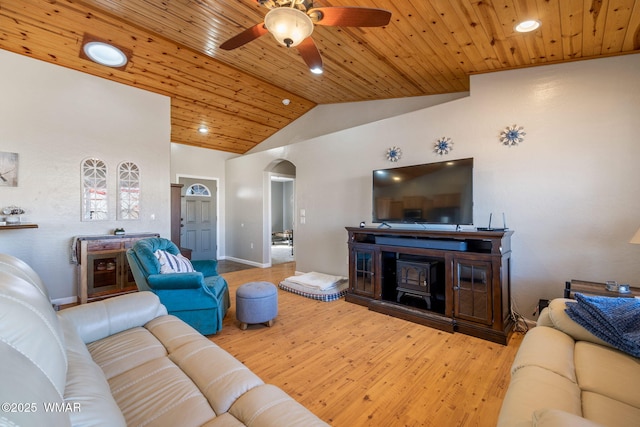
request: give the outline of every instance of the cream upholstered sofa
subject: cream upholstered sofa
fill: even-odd
[[[565,312],[566,305],[577,302],[565,299],[555,299],[542,311],[536,327],[527,332],[519,349],[511,369],[511,380],[501,410],[498,422],[499,427],[541,426],[552,427],[583,426],[602,426],[617,427],[640,426],[640,359],[615,349],[572,320]]]
[[[38,276],[28,265],[16,258],[0,253],[0,402],[0,426],[194,426],[305,426],[328,426],[276,386],[265,383],[240,362],[178,318],[168,315],[165,308],[152,292],[141,292],[74,307],[57,312],[53,310],[46,289]]]

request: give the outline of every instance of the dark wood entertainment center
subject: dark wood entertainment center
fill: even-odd
[[[366,306],[371,310],[450,332],[459,332],[502,344],[507,343],[514,326],[510,309],[510,238],[514,231],[447,231],[419,229],[368,228],[346,227],[348,234],[349,258],[349,288],[346,301]]]

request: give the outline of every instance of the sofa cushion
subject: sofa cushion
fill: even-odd
[[[582,393],[583,416],[590,420],[606,426],[635,426],[639,425],[638,420],[640,420],[640,408],[635,407],[624,403],[603,395],[596,393],[586,391]]]
[[[201,341],[189,343],[172,352],[169,356],[198,386],[201,391],[207,398],[211,406],[217,414],[227,412],[233,403],[246,392],[257,386],[264,384],[262,380],[244,365],[227,352],[203,337]],[[204,364],[209,369],[201,369]]]
[[[247,426],[228,412],[223,414],[219,415],[212,419],[208,422],[201,427],[245,427]]]
[[[195,272],[194,268],[189,259],[179,254],[175,255],[162,250],[158,250],[153,253],[157,257],[160,264],[160,274],[176,273],[180,273]]]
[[[230,407],[237,398],[252,388],[264,384],[262,380],[241,363],[227,352],[197,332],[191,327],[172,316],[167,316],[153,320],[147,326],[148,330],[166,347],[170,358],[177,365],[191,378],[208,400],[211,406],[218,415],[228,411]],[[207,365],[207,370],[201,367]]]
[[[640,360],[623,352],[589,342],[581,341],[576,343],[575,350],[575,356],[576,374],[580,388],[584,391],[600,394],[640,409],[640,394],[637,387],[640,383]]]
[[[548,315],[555,328],[567,334],[577,341],[588,341],[611,347],[609,344],[598,338],[590,332],[569,317],[566,312],[566,304],[576,303],[576,300],[564,299],[559,299],[561,298],[550,301],[548,308]]]
[[[110,379],[109,383],[114,397],[127,421],[127,425],[143,426],[165,426],[198,427],[216,416],[206,399],[190,378],[175,364],[165,357],[150,360]]]
[[[328,425],[318,418],[276,386],[268,384],[253,388],[238,399],[231,408],[229,412],[248,426],[261,426],[265,425],[280,426],[328,427]]]
[[[68,363],[67,378],[64,396],[66,402],[71,405],[69,415],[73,426],[94,427],[100,426],[109,427],[126,426],[125,420],[111,393],[109,386],[100,367],[94,362],[85,345],[78,335],[73,324],[68,319],[60,318],[61,324],[63,328],[67,350]]]
[[[12,358],[24,357],[31,362],[31,368],[35,372],[25,373],[25,378],[39,378],[50,383],[57,390],[59,399],[63,396],[66,381],[67,359],[63,333],[56,314],[49,300],[43,296],[42,292],[24,279],[4,271],[0,271],[0,342],[4,343],[2,355],[2,363],[11,364],[7,361],[10,353]],[[3,377],[3,381],[14,382]]]
[[[151,292],[145,291],[120,296],[73,307],[59,311],[58,316],[67,318],[73,322],[81,338],[86,344],[135,327],[140,327],[156,317],[168,314],[166,308],[160,303],[160,299]]]
[[[581,400],[581,391],[577,384],[564,377],[544,368],[536,366],[527,366],[518,370],[512,375],[508,390],[504,398],[497,425],[502,427],[526,426],[531,425],[533,412],[541,408],[556,408],[580,416],[582,415]]]
[[[532,366],[536,366],[547,369],[566,378],[572,382],[576,382],[574,359],[574,342],[572,338],[565,334],[555,329],[542,326],[538,326],[528,331],[523,340],[512,365],[512,374],[523,367]]]
[[[87,345],[93,359],[102,369],[107,380],[154,359],[165,357],[167,354],[165,347],[151,334],[145,328],[140,327],[133,328],[91,343]]]
[[[555,409],[545,409],[534,411],[533,418],[533,427],[602,427],[601,425],[579,416]]]
[[[0,253],[0,269],[14,275],[22,278],[37,288],[48,301],[50,298],[46,287],[37,273],[25,262],[11,255]]]
[[[147,323],[144,327],[153,334],[163,345],[169,354],[175,351],[179,348],[187,344],[195,341],[199,342],[203,337],[199,332],[173,315],[169,315],[159,317]]]

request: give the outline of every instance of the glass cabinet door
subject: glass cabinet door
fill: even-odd
[[[105,253],[92,253],[87,256],[88,264],[88,294],[93,294],[108,291],[112,291],[118,289],[119,285],[120,263],[120,252],[109,252]]]
[[[454,306],[454,316],[458,318],[465,319],[484,324],[491,325],[493,321],[492,302],[492,288],[491,263],[486,261],[481,261],[458,259],[454,259],[454,282],[453,286]]]
[[[375,258],[375,254],[377,253],[374,249],[354,247],[352,250],[353,261],[352,266],[353,270],[351,275],[352,283],[350,284],[352,292],[359,295],[374,298],[375,296]]]

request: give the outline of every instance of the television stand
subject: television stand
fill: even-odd
[[[366,306],[371,310],[450,332],[460,332],[502,344],[507,343],[514,326],[510,309],[510,240],[513,230],[468,231],[414,230],[347,227],[349,252],[349,288],[346,301]]]

